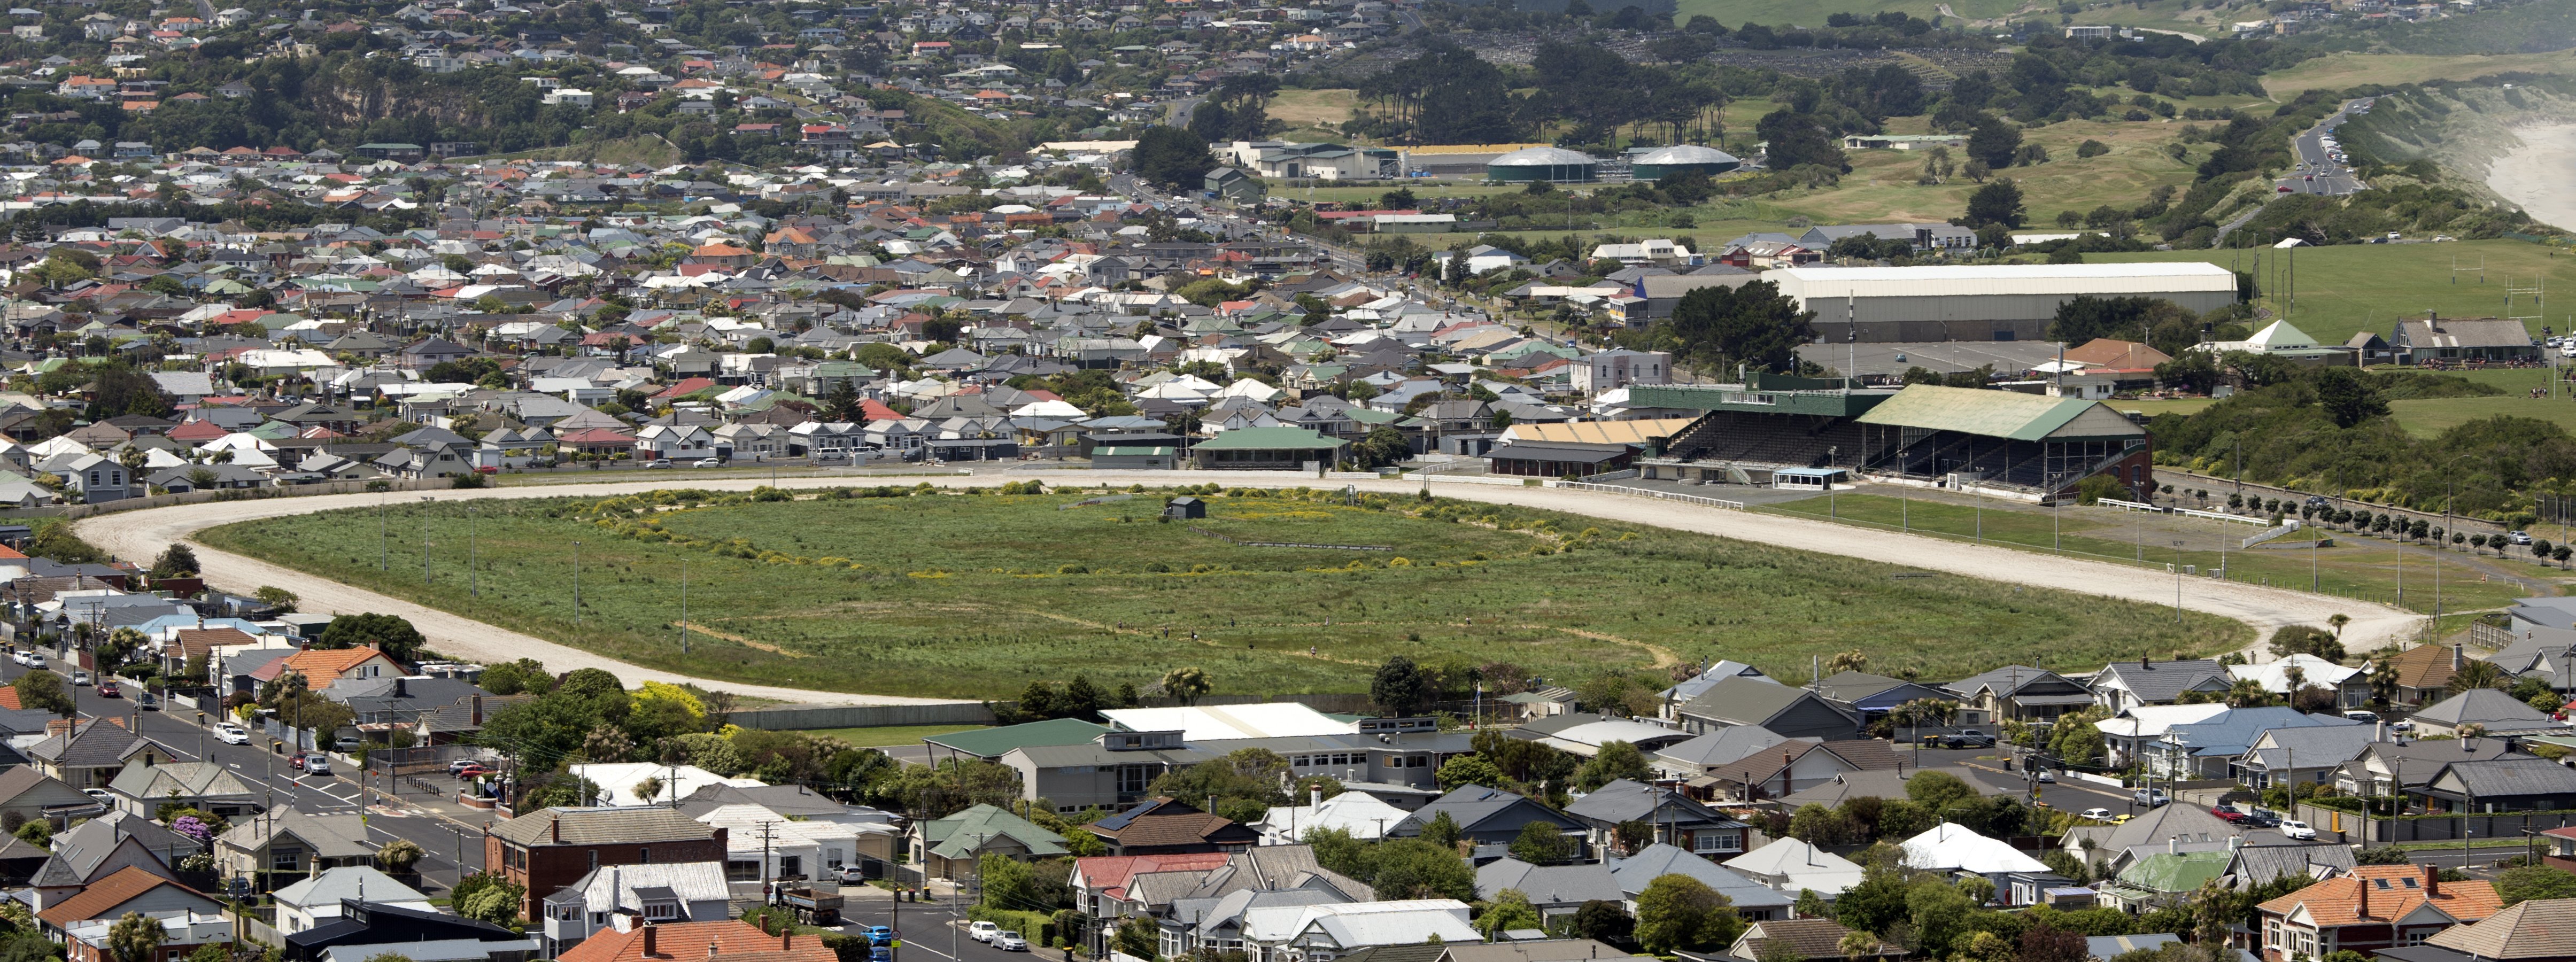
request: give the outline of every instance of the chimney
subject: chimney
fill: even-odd
[[[2358,893],[2356,909],[2357,918],[2366,919],[2370,918],[2369,896],[2374,883],[2373,879],[2365,877],[2355,876]]]
[[[2423,874],[2423,885],[2428,901],[2440,895],[2439,884],[2439,868],[2431,865],[2420,866]]]
[[[647,924],[643,929],[642,944],[642,956],[649,958],[657,955],[657,927]]]
[[[2465,660],[2463,646],[2455,643],[2452,647],[2451,667],[2456,671],[2464,667]]]
[[[707,957],[710,959],[717,957],[719,949],[716,943],[711,940],[707,947]]]
[[[2231,853],[2237,852],[2242,849],[2243,837],[2239,835],[2231,835],[2227,841],[2227,850]]]
[[[1319,808],[1323,799],[1320,784],[1310,788],[1310,806]]]
[[[2143,669],[2151,668],[2151,656],[2142,654],[2140,658],[2140,667]]]
[[[483,712],[482,697],[479,693],[470,697],[470,720],[472,725],[479,729],[483,722]]]
[[[2168,837],[2168,854],[2179,854],[2179,844],[2184,836],[2176,835]]]
[[[391,692],[391,696],[398,699],[407,697],[407,689],[404,677],[397,676],[394,680]]]
[[[793,926],[789,924],[781,934],[781,951],[792,951]]]
[[[560,814],[550,822],[549,829],[551,841],[558,844],[562,842],[560,823]]]

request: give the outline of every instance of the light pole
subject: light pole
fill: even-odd
[[[686,602],[687,575],[686,562],[684,558],[681,562],[680,615],[680,651],[685,656],[688,652],[688,625]]]
[[[2182,576],[2182,566],[2180,560],[2180,552],[2185,542],[2179,538],[2172,542],[2175,549],[2175,559],[2174,570],[2176,582],[2175,620],[2178,625],[2182,620],[2182,595],[2183,591]]]
[[[576,627],[580,626],[582,620],[579,577],[580,570],[579,566],[581,542],[577,541],[572,541],[573,551],[573,604]]]
[[[479,551],[476,536],[479,507],[470,505],[468,509],[469,521],[469,596],[479,598],[479,573],[477,566]]]
[[[2449,473],[2450,466],[2473,455],[2463,454],[2445,461],[2443,465],[2446,487],[2446,497],[2442,516],[2446,532],[2452,525],[2451,519],[2457,479]],[[2443,612],[2443,599],[2441,584],[2439,560],[2442,549],[2437,543],[2433,567],[2436,592],[2436,608],[2434,622],[2437,631]]]

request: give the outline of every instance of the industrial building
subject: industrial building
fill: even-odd
[[[1598,180],[1599,161],[1577,151],[1548,146],[1540,146],[1514,151],[1495,158],[1486,164],[1486,174],[1490,180],[1500,182],[1592,183]]]
[[[2224,267],[2204,262],[1883,267],[1804,266],[1775,269],[1762,275],[1803,308],[1815,312],[1814,326],[1822,341],[1845,341],[1856,325],[1858,342],[2041,340],[2060,306],[2081,295],[2102,298],[2140,296],[2167,300],[2198,314],[2234,303],[2237,296],[2236,276]]]
[[[1741,160],[1726,152],[1698,145],[1676,145],[1637,152],[1631,159],[1633,179],[1644,181],[1658,180],[1675,173],[1693,171],[1713,176],[1735,170],[1741,166]]]
[[[1666,436],[1651,438],[1634,463],[1644,478],[1703,483],[1771,484],[1780,471],[1833,467],[1881,479],[2033,498],[2058,497],[2089,476],[2108,475],[2137,490],[2152,479],[2151,442],[2144,428],[2098,401],[1917,384],[1898,389],[1860,387],[1855,381],[1755,374],[1742,384],[1638,386],[1630,388],[1631,401],[1644,406],[1707,412]]]
[[[1487,164],[1502,156],[1531,147],[1548,146],[1544,144],[1511,143],[1503,144],[1421,145],[1403,148],[1402,159],[1407,176],[1471,177],[1485,173]]]

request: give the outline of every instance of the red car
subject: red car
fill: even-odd
[[[2244,822],[2250,817],[2246,814],[2224,806],[2218,806],[2211,809],[2211,814],[2231,824]]]
[[[121,690],[115,682],[99,682],[94,689],[99,696],[111,698],[121,698]]]
[[[457,779],[469,781],[485,775],[491,774],[491,770],[480,765],[466,765],[455,770],[453,774]]]

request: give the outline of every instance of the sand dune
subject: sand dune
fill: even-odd
[[[2492,190],[2539,221],[2563,228],[2576,228],[2576,124],[2563,123],[2517,127],[2514,131],[2524,145],[2491,163],[2486,183]]]

